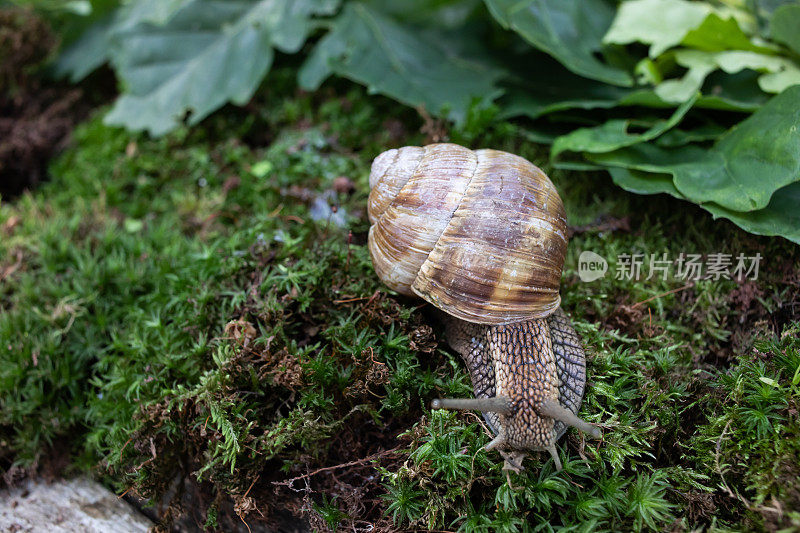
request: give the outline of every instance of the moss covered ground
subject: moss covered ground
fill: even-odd
[[[70,148],[50,167],[50,183],[0,206],[0,465],[6,482],[55,464],[67,471],[90,470],[117,491],[155,504],[164,531],[179,520],[212,530],[275,523],[292,513],[318,530],[385,531],[404,529],[479,531],[587,530],[790,530],[800,528],[800,249],[784,240],[755,237],[693,206],[664,196],[636,196],[616,188],[605,174],[552,170],[544,150],[526,140],[524,126],[494,122],[487,128],[488,114],[475,114],[458,130],[420,121],[415,114],[344,83],[312,95],[296,92],[286,70],[245,110],[227,109],[198,126],[155,140],[102,125],[102,109],[76,131]],[[545,168],[563,196],[573,234],[562,283],[563,307],[572,317],[587,349],[588,388],[580,416],[603,427],[602,441],[586,441],[572,429],[558,445],[564,470],[557,474],[547,454],[532,454],[523,473],[505,476],[499,455],[480,450],[491,438],[478,414],[429,410],[432,397],[470,395],[469,379],[458,357],[442,341],[442,330],[427,306],[392,293],[376,280],[365,245],[367,181],[370,160],[387,147],[424,143],[443,136],[465,145],[513,150]],[[681,254],[762,255],[757,279],[618,279],[616,273],[622,254],[665,254],[674,261]],[[609,273],[595,282],[580,281],[577,255],[588,249],[610,260]]]

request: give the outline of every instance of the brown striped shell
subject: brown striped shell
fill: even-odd
[[[541,170],[525,159],[509,153],[487,149],[473,151],[455,144],[433,144],[423,147],[405,147],[384,152],[374,160],[371,171],[368,210],[371,224],[368,244],[375,270],[386,285],[402,294],[416,294],[451,315],[469,322],[484,324],[508,324],[551,315],[560,305],[559,284],[567,246],[566,218],[562,202],[550,180]]]

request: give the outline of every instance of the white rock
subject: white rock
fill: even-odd
[[[51,483],[40,481],[26,480],[12,490],[0,490],[0,531],[19,533],[71,533],[75,532],[96,533],[146,533],[153,523],[126,502],[100,484],[88,478],[76,478],[69,480],[61,480]]]

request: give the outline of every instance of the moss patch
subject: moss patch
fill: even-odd
[[[293,94],[290,81],[269,89],[248,113],[229,109],[197,127],[156,140],[105,127],[98,116],[77,130],[74,146],[51,167],[52,183],[0,208],[0,461],[7,479],[42,460],[54,445],[70,442],[72,468],[95,468],[119,489],[165,504],[164,528],[186,511],[181,502],[190,493],[197,522],[224,529],[239,520],[274,522],[285,510],[303,517],[318,529],[412,528],[512,531],[564,526],[579,529],[781,528],[800,525],[796,460],[799,449],[800,347],[797,343],[800,292],[799,249],[782,240],[752,237],[690,205],[664,197],[636,197],[614,187],[605,175],[551,171],[541,149],[524,141],[524,127],[505,123],[486,131],[481,113],[450,139],[513,151],[543,165],[561,192],[574,230],[563,280],[562,299],[587,347],[589,387],[580,416],[604,427],[602,442],[585,442],[573,430],[558,444],[564,471],[557,474],[545,454],[532,455],[523,474],[505,478],[497,455],[480,450],[491,438],[477,414],[429,411],[431,397],[470,395],[469,380],[458,357],[441,342],[442,330],[424,305],[388,292],[373,273],[365,246],[367,179],[370,160],[385,147],[425,143],[414,117],[348,86],[315,95]],[[641,253],[677,258],[680,253],[762,255],[758,280],[617,279],[618,256]],[[578,254],[587,249],[610,260],[608,275],[590,284],[578,280]]]

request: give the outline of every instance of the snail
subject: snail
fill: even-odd
[[[470,373],[475,398],[434,400],[431,408],[480,409],[495,437],[484,449],[497,449],[505,460],[503,469],[520,472],[526,451],[548,451],[558,471],[562,467],[554,444],[570,425],[593,437],[600,438],[600,430],[577,417],[585,386],[585,357],[580,340],[560,305],[559,284],[567,247],[566,215],[561,199],[546,174],[522,157],[493,149],[472,150],[446,142],[421,147],[411,146],[385,151],[373,161],[369,178],[368,212],[370,223],[368,245],[374,268],[385,285],[399,293],[423,298],[441,311],[447,342],[462,357]]]

